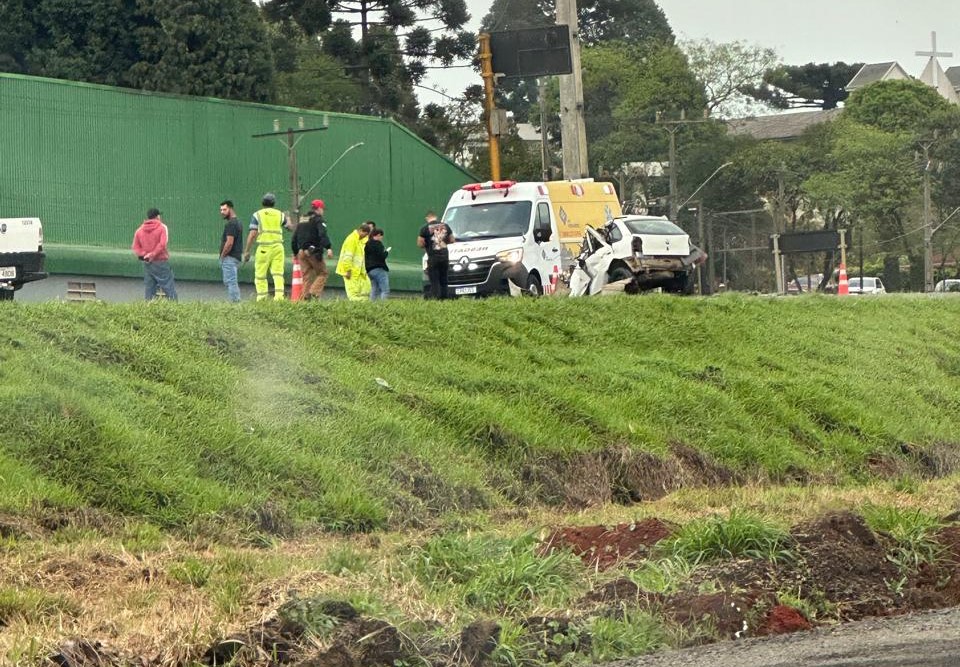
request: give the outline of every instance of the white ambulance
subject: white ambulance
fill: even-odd
[[[44,270],[43,234],[41,221],[37,218],[9,218],[0,220],[0,300],[13,300],[14,291],[20,289],[25,283],[46,278],[47,274]]]
[[[621,206],[612,184],[595,182],[591,178],[567,181],[535,182],[495,181],[465,185],[452,195],[442,218],[451,228],[456,241],[448,247],[449,261],[448,296],[479,296],[511,293],[509,282],[535,296],[548,291],[577,255],[587,226],[598,227],[621,215]]]

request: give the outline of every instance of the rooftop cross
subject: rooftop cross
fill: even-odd
[[[931,43],[932,47],[931,51],[916,51],[914,55],[921,56],[929,56],[933,65],[932,70],[932,75],[933,79],[932,83],[934,88],[939,89],[939,63],[935,61],[939,57],[945,57],[949,58],[954,56],[952,52],[938,52],[936,42],[936,31],[931,31]]]

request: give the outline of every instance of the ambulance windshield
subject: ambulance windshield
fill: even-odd
[[[513,237],[525,235],[529,230],[532,207],[532,201],[514,201],[511,202],[481,203],[450,208],[445,213],[444,220],[451,228],[456,239],[460,241],[482,239]]]

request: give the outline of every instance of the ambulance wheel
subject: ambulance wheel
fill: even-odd
[[[531,296],[538,297],[543,295],[543,288],[539,277],[535,274],[531,273],[528,277],[526,288],[530,295]]]

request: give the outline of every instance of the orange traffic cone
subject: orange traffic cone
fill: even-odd
[[[293,267],[290,299],[295,302],[300,300],[302,296],[302,285],[303,285],[301,269],[298,259],[295,257],[293,260]]]
[[[849,295],[849,287],[848,278],[844,264],[841,264],[839,269],[838,284],[838,289],[837,291],[838,295]]]
[[[549,280],[550,290],[550,294],[554,294],[557,289],[559,281],[559,269],[558,265],[554,265],[553,270],[550,276]]]

